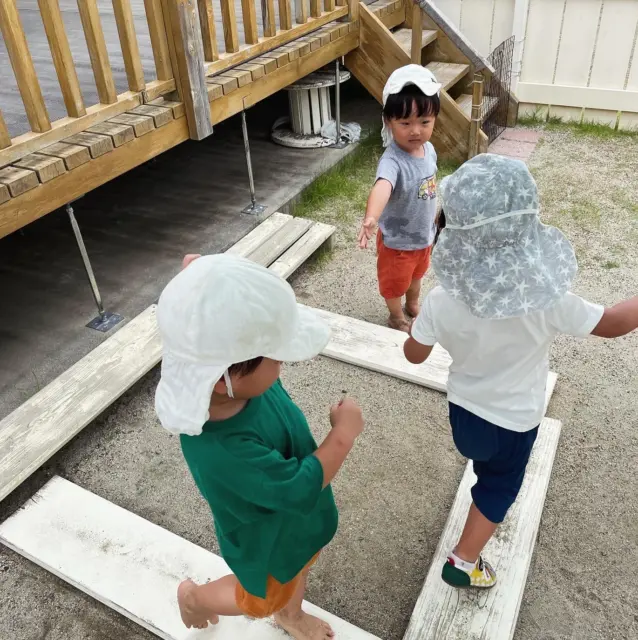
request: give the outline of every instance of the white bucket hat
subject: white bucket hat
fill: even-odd
[[[383,106],[385,107],[387,100],[390,95],[397,94],[407,85],[415,85],[427,96],[439,95],[442,85],[436,81],[434,74],[428,69],[420,65],[415,64],[411,64],[396,69],[390,76],[387,81],[383,91]],[[393,138],[392,133],[383,118],[382,134],[383,146],[386,147],[392,142]]]
[[[437,278],[444,289],[455,298],[465,303],[476,317],[499,318],[518,317],[550,308],[568,291],[577,272],[577,262],[572,246],[562,232],[540,222],[537,185],[524,162],[492,154],[481,154],[462,165],[456,172],[441,181],[439,188],[446,224],[433,251],[432,262]]]
[[[287,282],[260,265],[233,255],[221,254],[198,258],[172,280],[163,291],[158,304],[157,319],[163,343],[163,357],[160,382],[156,392],[155,407],[162,426],[171,432],[198,436],[209,417],[209,408],[214,385],[224,376],[231,396],[232,389],[227,371],[231,365],[263,356],[279,361],[299,361],[311,359],[320,353],[329,341],[330,329],[315,313],[297,304],[293,290]]]

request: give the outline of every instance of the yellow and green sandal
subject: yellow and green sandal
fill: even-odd
[[[496,584],[497,580],[496,573],[490,564],[479,557],[472,570],[468,571],[456,565],[453,558],[449,557],[444,565],[442,572],[442,579],[451,586],[458,588],[491,588]]]

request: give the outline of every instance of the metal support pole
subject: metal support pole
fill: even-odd
[[[341,140],[341,109],[340,86],[341,71],[340,70],[340,61],[338,58],[335,62],[335,114],[336,136],[336,141],[330,148],[341,149],[348,145],[347,143]]]
[[[251,199],[251,204],[243,209],[241,213],[256,215],[263,213],[266,209],[265,205],[258,204],[256,201],[255,189],[248,133],[247,124],[246,113],[243,109],[241,113],[242,121],[242,130],[248,174]]]
[[[88,324],[87,327],[103,332],[107,332],[123,319],[121,316],[105,311],[102,300],[82,234],[74,214],[73,209],[70,204],[66,204],[66,209],[81,255],[90,286],[98,311],[99,315]]]

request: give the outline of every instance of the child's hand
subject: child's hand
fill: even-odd
[[[182,269],[182,270],[189,266],[192,262],[202,256],[200,255],[202,254],[188,254],[183,258]]]
[[[364,426],[364,422],[361,409],[354,399],[346,398],[337,405],[334,405],[330,411],[330,419],[333,430],[343,434],[347,438],[353,441],[362,433]]]
[[[375,219],[371,217],[366,217],[363,222],[358,236],[358,240],[360,248],[363,249],[367,248],[368,242],[373,235],[377,224]]]

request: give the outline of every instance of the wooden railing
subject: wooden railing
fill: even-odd
[[[26,155],[176,89],[185,105],[191,135],[196,119],[193,104],[193,77],[220,72],[286,44],[331,22],[350,16],[350,20],[357,20],[359,0],[276,0],[245,0],[241,0],[241,16],[236,15],[235,0],[215,0],[221,10],[222,33],[218,42],[213,0],[143,0],[144,11],[154,59],[155,79],[146,82],[130,0],[111,0],[129,90],[118,94],[108,50],[98,6],[98,0],[76,0],[99,102],[86,106],[62,16],[59,0],[37,0],[67,116],[51,122],[19,13],[17,0],[0,0],[0,27],[31,131],[12,138],[0,111],[0,167]],[[204,127],[195,138],[207,135],[208,128]],[[132,0],[136,8],[141,6],[142,0]],[[200,107],[199,121],[204,117]]]
[[[165,0],[144,0],[145,9],[154,57],[157,78],[147,83],[144,74],[130,0],[112,0],[114,17],[120,43],[129,91],[117,93],[98,6],[97,0],[78,0],[77,5],[89,55],[99,103],[89,106],[85,105],[61,12],[59,0],[38,0],[39,9],[66,111],[68,116],[51,122],[15,0],[0,0],[0,27],[31,131],[12,139],[0,113],[0,166],[130,109],[167,92],[175,90],[175,82],[172,69],[162,4]]]

